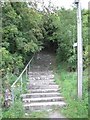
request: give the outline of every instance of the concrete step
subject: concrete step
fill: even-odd
[[[28,72],[29,75],[49,75],[53,74],[53,71],[48,71],[50,72],[46,71],[45,72],[43,71],[38,71],[36,72]]]
[[[33,80],[32,79],[36,80],[40,80],[41,78],[41,80],[46,79],[53,79],[54,77],[54,75],[50,75],[46,76],[45,75],[41,76],[29,76],[29,79]]]
[[[33,98],[46,97],[56,97],[62,95],[60,93],[56,92],[52,92],[50,93],[34,93],[22,94],[21,97],[24,98]]]
[[[29,82],[34,81],[32,82],[36,81],[40,82],[43,81],[47,81],[51,82],[52,81],[56,81],[52,78],[46,78],[42,79],[39,77],[37,78],[39,79],[37,79],[33,77],[30,78],[30,76],[28,81],[31,81]]]
[[[30,103],[24,104],[24,108],[27,110],[31,111],[44,110],[52,108],[53,106],[57,107],[55,106],[59,107],[63,107],[66,106],[66,103],[62,101],[56,102],[58,101],[54,102],[40,102]]]
[[[60,87],[57,85],[41,85],[37,84],[39,85],[28,85],[28,89],[54,89],[52,88],[57,89]]]
[[[53,79],[40,79],[38,80],[34,79],[30,79],[27,81],[31,83],[32,82],[55,82],[55,80]]]
[[[38,89],[32,90],[34,89],[27,90],[31,93],[42,93],[49,92],[47,93],[54,92],[58,92],[60,89],[55,88],[57,89],[52,88],[54,89]]]
[[[44,102],[57,101],[62,101],[63,99],[63,97],[44,97],[42,98],[23,98],[22,102],[23,101],[25,103],[40,102]]]
[[[52,74],[46,74],[40,75],[42,74],[37,74],[35,75],[29,75],[29,77],[30,77],[38,78],[36,77],[44,78],[49,77],[50,78],[54,78],[54,75]]]
[[[32,86],[36,86],[40,85],[38,86],[42,85],[40,86],[45,85],[43,86],[48,85],[56,85],[56,83],[54,82],[49,82],[43,81],[45,82],[42,81],[40,82],[31,82],[27,85]]]
[[[39,74],[44,75],[47,74],[45,75],[49,74],[53,74],[53,71],[38,71],[36,72],[28,72],[29,75],[38,75]]]

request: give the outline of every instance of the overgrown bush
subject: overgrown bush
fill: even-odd
[[[68,60],[67,59],[68,65],[68,69],[71,73],[71,71],[76,71],[77,63],[77,57],[75,53],[74,55],[70,56]]]
[[[1,49],[0,47],[0,52],[2,55],[2,60],[0,62],[1,63],[0,66],[1,71],[3,68],[3,71],[6,75],[8,71],[9,72],[17,74],[20,73],[18,71],[22,69],[24,65],[23,62],[22,56],[15,54],[12,55],[8,50],[5,49],[7,48],[2,47]]]
[[[3,118],[23,118],[24,116],[24,111],[22,103],[19,101],[15,101],[14,105],[13,105],[9,108],[8,109],[3,111]]]
[[[90,45],[87,45],[87,47],[85,49],[83,57],[84,55],[84,69],[88,68],[90,63],[89,59],[90,60],[89,52],[90,46]]]

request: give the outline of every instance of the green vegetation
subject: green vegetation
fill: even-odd
[[[1,45],[2,47],[0,49],[0,53],[2,53],[2,59],[0,68],[0,72],[3,76],[3,82],[7,80],[9,85],[11,85],[7,79],[6,75],[9,73],[7,72],[9,72],[17,76],[18,76],[24,67],[24,66],[30,59],[33,53],[34,53],[38,51],[42,48],[40,40],[42,39],[42,34],[40,34],[41,28],[40,30],[39,24],[40,26],[41,16],[38,12],[33,9],[29,9],[26,3],[20,2],[21,3],[14,2],[16,3],[10,2],[5,2],[2,6],[2,41]],[[35,19],[39,18],[38,19],[38,20]],[[5,87],[4,85],[3,87]],[[13,84],[13,81],[12,82]]]
[[[21,84],[20,79],[15,86],[14,89],[14,94],[15,102],[13,106],[13,104],[8,108],[4,108],[3,103],[4,105],[4,96],[2,96],[1,101],[3,108],[1,114],[2,112],[1,116],[2,114],[3,118],[20,118],[24,117],[25,112],[23,108],[23,104],[22,104],[20,96],[21,94],[21,87],[20,86]],[[22,91],[24,93],[28,92],[27,91],[27,85],[28,77],[26,80],[26,76],[25,73],[22,77],[23,82]],[[10,81],[8,82],[14,82],[15,81],[17,77],[14,75],[10,73],[9,75],[8,73],[8,77]],[[3,93],[4,91],[6,89],[3,89]]]
[[[87,77],[84,78],[84,83],[83,98],[82,102],[77,100],[76,87],[77,84],[76,79],[76,60],[77,50],[73,48],[74,41],[75,43],[77,39],[76,32],[77,34],[76,27],[76,8],[66,10],[65,8],[57,9],[58,8],[53,8],[51,4],[47,7],[43,6],[42,11],[38,10],[37,5],[37,3],[29,2],[30,3],[22,2],[12,2],[8,1],[10,2],[5,2],[1,4],[2,8],[2,30],[0,30],[1,33],[2,31],[2,41],[0,44],[0,52],[2,55],[2,60],[0,60],[0,76],[2,76],[2,92],[3,94],[1,100],[2,98],[2,105],[4,100],[4,95],[5,89],[10,88],[13,82],[14,82],[21,72],[34,53],[36,53],[40,51],[45,48],[50,48],[48,49],[54,48],[56,52],[57,63],[60,68],[59,67],[60,78],[57,77],[57,83],[62,85],[62,91],[64,96],[65,96],[67,103],[70,103],[67,109],[61,110],[65,113],[67,113],[66,116],[73,116],[73,108],[74,110],[75,108],[74,117],[82,117],[79,115],[83,114],[82,118],[83,117],[87,116],[87,107],[85,107],[87,103],[87,87],[86,89],[87,83]],[[90,45],[88,45],[88,10],[82,10],[83,30],[83,54],[84,70],[88,67],[90,63],[88,53],[89,55],[88,49]],[[3,116],[10,117],[21,117],[23,112],[22,110],[21,113],[20,113],[19,109],[15,112],[13,106],[6,110],[3,114]],[[20,89],[20,83],[17,83],[18,88],[15,91],[18,100],[20,93],[18,90]],[[67,64],[67,69],[63,70],[64,67],[61,67],[61,63],[62,61],[69,64]],[[24,78],[23,89],[23,91],[26,92],[26,82]],[[16,116],[15,115],[15,114],[18,110],[20,114],[20,115]],[[20,105],[16,101],[15,106]],[[72,114],[70,114],[70,110],[71,112]]]
[[[1,120],[2,116],[2,109],[0,107],[0,120]]]
[[[66,66],[65,63],[62,64],[58,66],[58,70],[56,74],[56,83],[59,84],[60,88],[61,88],[60,93],[61,91],[65,99],[65,101],[67,104],[68,105],[64,108],[59,111],[66,116],[68,118],[88,118],[88,82],[87,71],[88,70],[84,71],[83,88],[83,99],[81,100],[78,99],[77,92],[77,73],[75,72],[68,72],[67,69],[67,64]]]
[[[9,109],[5,109],[5,111],[3,108],[3,118],[20,118],[24,117],[24,112],[25,114],[23,107],[22,102],[19,100],[15,102],[13,106],[12,105]]]

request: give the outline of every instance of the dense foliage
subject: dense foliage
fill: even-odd
[[[2,59],[0,62],[0,75],[2,75],[2,79],[3,91],[6,89],[3,89],[11,86],[11,85],[20,73],[33,54],[40,51],[45,47],[49,48],[49,50],[55,49],[58,63],[64,61],[68,63],[67,71],[74,71],[76,70],[77,52],[76,48],[73,48],[73,44],[78,41],[77,40],[77,34],[76,13],[76,8],[70,9],[67,10],[63,8],[59,9],[48,6],[47,8],[43,6],[43,7],[42,11],[39,11],[37,7],[37,3],[34,3],[34,4],[30,2],[29,4],[25,2],[6,2],[2,4],[2,32],[2,41],[0,44],[0,52],[2,55]],[[87,10],[82,10],[83,31],[83,53],[84,69],[86,69],[87,68],[89,64],[88,53],[88,12]],[[8,114],[12,111],[13,107],[8,112]],[[5,113],[6,118],[7,117],[7,113]],[[54,45],[49,45],[52,44]],[[14,118],[14,113],[13,116]]]
[[[36,10],[35,12],[34,9],[30,9],[28,8],[26,3],[11,3],[7,2],[9,3],[4,3],[3,7],[2,8],[2,26],[3,30],[2,41],[2,48],[3,54],[8,54],[7,55],[8,56],[12,56],[9,58],[5,58],[7,62],[2,64],[4,68],[5,67],[5,65],[7,69],[8,68],[8,64],[11,64],[11,67],[14,61],[14,65],[18,67],[18,68],[22,68],[23,66],[23,61],[25,64],[26,60],[26,59],[29,54],[39,50],[40,48],[41,43],[40,40],[41,40],[43,36],[42,37],[40,26],[39,28],[41,17]],[[17,62],[17,61],[21,63],[21,65],[22,66],[17,66],[19,65]],[[12,71],[10,68],[11,72],[15,70],[13,69]],[[37,18],[38,16],[38,20]]]
[[[42,15],[37,12],[39,11],[36,11],[33,9],[28,8],[28,5],[25,3],[17,2],[15,3],[9,2],[2,4],[2,30],[3,28],[2,35],[2,42],[1,44],[2,48],[0,48],[0,54],[2,51],[2,59],[0,68],[1,68],[0,72],[2,73],[3,81],[7,80],[8,81],[6,76],[9,72],[10,74],[12,73],[16,75],[18,75],[24,66],[30,58],[32,54],[36,52],[41,50],[42,48],[42,41],[41,41],[43,38],[42,31],[40,25],[41,25],[41,21]]]
[[[62,8],[59,10],[54,10],[51,12],[48,10],[51,8],[47,8],[47,11],[39,11],[33,7],[28,7],[28,4],[21,2],[23,3],[15,2],[16,3],[11,2],[7,2],[2,5],[2,26],[3,30],[2,35],[2,48],[0,48],[0,54],[2,51],[1,71],[1,72],[5,73],[9,72],[17,74],[23,68],[25,63],[29,60],[32,53],[39,51],[44,47],[42,46],[48,45],[49,47],[49,42],[52,41],[58,45],[57,52],[57,57],[59,61],[66,61],[69,63],[69,67],[71,67],[71,69],[76,69],[76,65],[75,67],[76,61],[76,53],[77,51],[73,49],[73,45],[76,41],[77,37],[76,36],[76,9],[70,10],[64,10],[66,9]],[[82,12],[83,24],[83,39],[84,45],[83,43],[84,53],[84,59],[87,59],[88,37],[88,11],[83,10]],[[86,64],[84,65],[87,65],[87,61]]]

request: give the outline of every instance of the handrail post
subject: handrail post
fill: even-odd
[[[26,81],[27,79],[27,67],[26,69]]]
[[[30,71],[30,63],[29,65],[29,73]]]
[[[12,98],[12,102],[14,105],[14,88],[12,86],[11,90]]]
[[[28,77],[28,70],[27,72],[29,66],[29,72],[30,70],[30,64],[32,61],[34,57],[35,56],[33,56],[26,66],[22,72],[13,84],[12,83],[11,89],[12,99],[12,103],[14,103],[15,98],[14,91],[14,87],[17,82],[20,81],[20,86],[21,92],[22,94],[23,81],[22,82],[23,78],[22,77],[25,72],[26,72],[26,81]]]
[[[21,93],[22,91],[22,75],[21,77]]]

